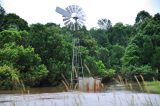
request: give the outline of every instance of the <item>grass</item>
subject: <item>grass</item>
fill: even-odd
[[[146,82],[145,80],[145,86],[146,90],[148,90],[150,92],[160,94],[160,81],[148,81]]]

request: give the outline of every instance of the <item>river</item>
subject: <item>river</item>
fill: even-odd
[[[20,93],[17,91],[0,91],[0,106],[160,106],[160,95],[158,94],[151,94],[143,92],[142,93],[139,89],[138,91],[134,89],[130,90],[126,87],[122,85],[118,84],[112,84],[104,87],[104,89],[102,92],[92,93],[87,93],[75,91],[71,92],[63,92],[66,91],[62,88],[64,87],[58,87],[34,88],[30,89],[30,93],[29,91],[28,94],[24,94]]]

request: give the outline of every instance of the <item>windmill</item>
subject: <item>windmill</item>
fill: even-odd
[[[80,6],[75,5],[71,5],[69,6],[65,9],[63,9],[59,7],[56,8],[56,12],[57,12],[63,16],[63,20],[65,25],[72,30],[76,32],[78,30],[84,25],[85,17],[85,15],[82,9],[83,8],[78,7]],[[72,73],[74,78],[74,75],[77,79],[78,77],[79,70],[80,72],[81,70],[83,75],[83,67],[82,62],[81,53],[79,49],[80,45],[79,35],[74,35],[73,38],[73,49],[72,64]]]
[[[73,48],[72,61],[72,65],[71,82],[71,87],[72,85],[71,90],[73,87],[73,79],[76,78],[75,80],[78,80],[80,90],[83,91],[87,91],[86,89],[90,88],[96,90],[93,88],[96,88],[96,82],[98,82],[98,85],[100,80],[94,79],[92,77],[88,78],[89,77],[85,78],[84,79],[83,65],[81,56],[80,47],[80,43],[79,34],[78,36],[77,34],[73,36]],[[69,28],[74,31],[77,32],[77,30],[79,30],[84,24],[85,19],[85,15],[83,11],[79,6],[75,5],[71,5],[69,6],[65,9],[59,8],[61,7],[56,7],[56,12],[62,15],[63,17],[64,24]],[[79,73],[81,70],[82,76],[79,76]],[[93,87],[89,87],[90,84]]]
[[[81,7],[80,7],[76,5],[72,5],[68,6],[65,10],[59,7],[56,8],[56,12],[57,12],[63,16],[63,20],[65,25],[70,28],[70,29],[75,31],[80,29],[84,24],[85,19],[85,15]]]

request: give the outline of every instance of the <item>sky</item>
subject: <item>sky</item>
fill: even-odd
[[[160,14],[160,0],[1,0],[2,4],[2,5],[5,9],[7,13],[15,13],[25,20],[30,24],[39,23],[45,24],[49,22],[52,22],[64,26],[63,22],[62,18],[63,19],[61,15],[55,12],[56,7],[58,6],[64,9],[70,5],[76,5],[80,6],[83,10],[85,12],[86,16],[85,26],[89,29],[93,27],[98,27],[97,23],[98,19],[106,18],[107,19],[111,20],[111,21],[113,25],[118,22],[123,22],[121,23],[132,25],[134,24],[137,13],[141,11],[142,10],[144,10],[148,12],[152,15],[153,15],[159,12]]]

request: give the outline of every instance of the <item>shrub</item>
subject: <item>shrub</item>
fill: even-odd
[[[3,65],[4,66],[0,66],[0,89],[16,89],[18,87],[19,81],[19,75],[18,71],[11,66]]]

